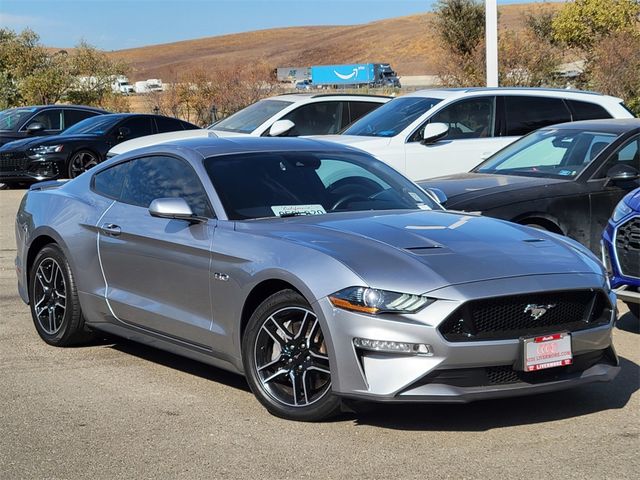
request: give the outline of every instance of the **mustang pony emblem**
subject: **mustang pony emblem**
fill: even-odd
[[[524,308],[524,313],[530,312],[531,317],[535,320],[539,319],[542,316],[550,309],[555,307],[557,305],[555,304],[540,305],[536,304],[529,304]]]

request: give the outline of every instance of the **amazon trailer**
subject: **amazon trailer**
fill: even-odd
[[[311,67],[280,67],[276,69],[276,77],[279,82],[283,82],[296,83],[302,81],[311,79]]]
[[[364,86],[377,87],[386,86],[399,87],[400,85],[397,75],[392,69],[389,64],[373,63],[367,64],[327,65],[311,67],[311,84],[317,87],[357,87]]]

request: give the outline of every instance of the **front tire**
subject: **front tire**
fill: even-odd
[[[65,347],[76,345],[91,340],[94,334],[86,329],[78,297],[74,278],[68,262],[61,249],[56,244],[49,244],[38,253],[31,269],[29,283],[29,296],[31,312],[35,327],[41,338],[47,343],[54,346]]]
[[[67,170],[68,178],[73,179],[98,164],[99,160],[97,154],[88,150],[79,150],[72,155],[69,161]]]
[[[292,290],[284,290],[270,296],[259,305],[250,318],[242,342],[242,351],[245,374],[251,390],[270,413],[282,418],[301,421],[316,421],[325,419],[337,413],[340,408],[340,399],[331,392],[331,374],[325,339],[318,318],[302,295]]]

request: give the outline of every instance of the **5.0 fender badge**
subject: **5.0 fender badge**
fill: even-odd
[[[536,320],[543,316],[549,309],[556,307],[556,304],[539,305],[537,304],[529,304],[524,308],[524,313],[530,313],[531,317]]]

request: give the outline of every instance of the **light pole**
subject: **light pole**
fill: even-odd
[[[486,17],[485,21],[486,65],[486,87],[498,87],[498,46],[497,15],[497,0],[485,0],[485,7]]]

